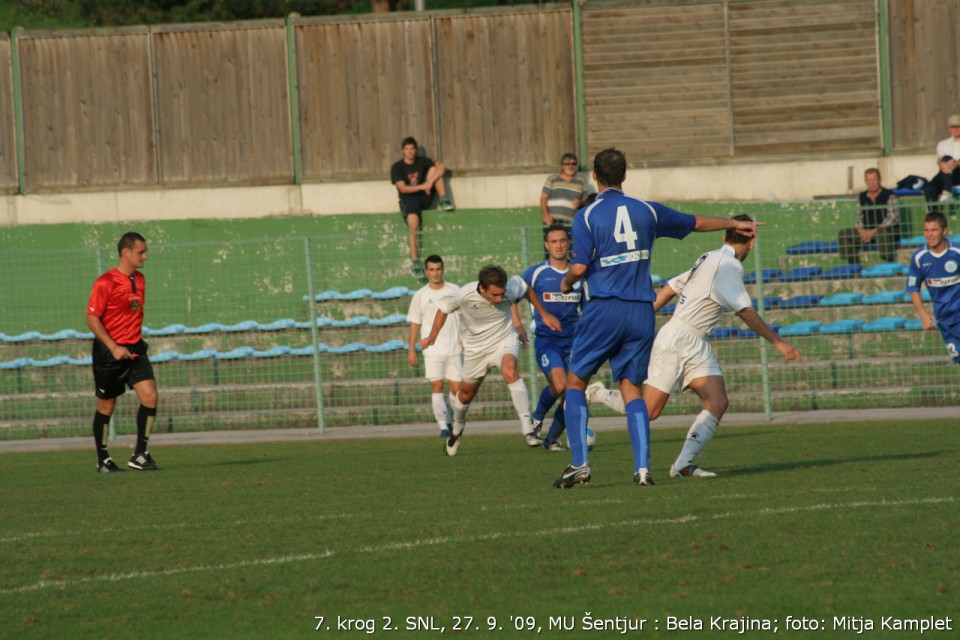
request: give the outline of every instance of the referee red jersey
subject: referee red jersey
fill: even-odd
[[[143,317],[145,278],[138,270],[130,276],[124,275],[117,268],[113,268],[98,278],[94,284],[86,313],[98,317],[109,335],[117,344],[131,345],[140,342]]]

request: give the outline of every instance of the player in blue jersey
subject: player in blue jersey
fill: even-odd
[[[532,415],[534,429],[538,434],[549,410],[564,393],[566,386],[566,374],[575,327],[580,315],[580,299],[579,284],[572,293],[561,293],[561,283],[568,270],[569,232],[563,224],[553,223],[547,229],[544,244],[549,256],[547,260],[527,269],[522,276],[528,287],[527,296],[534,309],[533,318],[533,332],[535,336],[535,350],[538,366],[549,383],[541,390],[538,403]],[[542,445],[549,451],[561,451],[564,447],[557,441],[565,428],[562,406],[555,411],[552,424]]]
[[[924,218],[923,231],[927,245],[916,251],[910,261],[906,288],[924,330],[939,329],[953,362],[960,363],[960,248],[947,239],[947,218],[942,212],[931,212]],[[934,308],[934,316],[930,315],[924,307],[920,291],[923,284],[927,286]]]
[[[705,232],[732,228],[749,237],[755,237],[757,222],[685,214],[655,202],[647,202],[623,195],[622,184],[626,175],[626,159],[621,151],[609,147],[595,156],[593,174],[600,192],[594,203],[577,212],[573,225],[573,253],[571,263],[562,284],[562,292],[571,292],[575,283],[582,279],[585,302],[581,319],[577,325],[566,383],[565,416],[573,461],[553,484],[557,488],[569,488],[592,479],[585,442],[588,413],[584,391],[589,379],[609,359],[614,380],[619,381],[627,412],[627,425],[634,455],[634,482],[641,486],[654,484],[649,469],[649,418],[639,388],[646,377],[650,351],[655,333],[653,304],[655,297],[650,271],[650,259],[655,239],[659,237],[683,238],[692,231]]]

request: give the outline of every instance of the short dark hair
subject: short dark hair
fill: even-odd
[[[550,233],[557,231],[562,231],[565,233],[568,240],[570,239],[570,232],[567,226],[561,223],[554,222],[549,225],[545,231],[544,236],[545,241]]]
[[[493,285],[501,287],[506,287],[507,279],[507,275],[504,269],[498,265],[487,265],[480,270],[478,275],[479,285],[486,289]]]
[[[929,222],[938,222],[941,228],[948,228],[948,222],[945,214],[939,211],[934,211],[927,214],[924,219],[924,223]]]
[[[747,244],[752,238],[742,234],[737,229],[731,228],[726,229],[724,239],[725,243],[736,244]],[[739,221],[753,221],[749,215],[745,214],[739,214],[732,217],[731,219]]]
[[[444,266],[443,260],[440,256],[435,254],[431,254],[431,255],[427,257],[424,261],[424,265],[431,264],[440,264],[442,268]]]
[[[401,149],[408,145],[412,144],[414,147],[418,148],[418,144],[415,138],[409,136],[404,138],[401,144]]]
[[[122,250],[135,247],[137,241],[146,243],[145,237],[138,233],[133,231],[129,231],[119,238],[117,245],[118,254],[122,255]]]
[[[569,159],[570,160],[578,161],[578,159],[576,155],[572,153],[568,152],[562,155],[561,160],[560,159],[561,164],[565,161]]]
[[[599,151],[594,160],[594,171],[598,183],[604,186],[618,188],[622,185],[626,171],[626,162],[625,155],[620,151],[612,147]]]

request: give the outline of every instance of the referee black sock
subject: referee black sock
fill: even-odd
[[[147,452],[149,438],[157,411],[155,407],[147,407],[140,405],[137,415],[137,442],[135,452],[135,456]]]
[[[106,443],[106,433],[105,428],[109,423],[111,416],[103,414],[98,411],[96,411],[93,420],[93,433],[99,462],[103,462],[109,455]]]

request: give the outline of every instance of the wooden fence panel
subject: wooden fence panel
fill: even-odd
[[[229,25],[198,25],[180,28],[168,27],[153,33],[157,74],[158,113],[161,153],[161,181],[165,184],[200,184],[293,182],[293,163],[286,53],[286,33],[283,21],[272,20]]]
[[[624,152],[633,167],[694,158],[729,157],[732,152],[730,109],[723,3],[671,6],[631,6],[627,3],[587,5],[583,13],[584,69],[588,148],[591,157],[604,147],[615,146]]]
[[[76,32],[25,32],[18,37],[21,77],[26,178],[28,190],[125,185],[142,186],[156,182],[152,93],[147,31],[143,28]]]
[[[862,148],[877,152],[881,146],[878,67],[875,41],[876,19],[874,0],[774,0],[765,2],[730,2],[731,72],[736,156],[751,156]]]
[[[443,160],[454,170],[478,170],[482,171],[556,167],[563,152],[576,151],[576,120],[571,9],[552,7],[505,13],[476,13],[436,18],[439,93]]]
[[[958,4],[956,0],[889,0],[891,100],[893,149],[899,152],[929,152],[931,158],[930,173],[936,173],[936,166],[933,161],[936,143],[949,135],[946,122],[949,116],[960,112],[960,21],[957,14]]]
[[[16,148],[12,74],[11,43],[8,33],[0,33],[0,193],[9,193],[16,192],[18,185],[18,169]]]
[[[304,179],[375,176],[388,180],[390,165],[401,157],[400,141],[412,135],[431,157],[437,158],[436,117],[433,96],[434,79],[429,18],[337,22],[329,21],[298,21],[296,29],[303,170]]]

